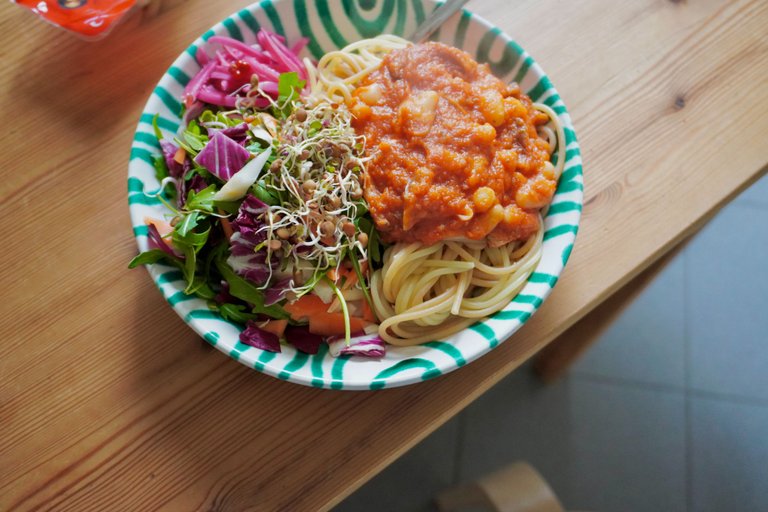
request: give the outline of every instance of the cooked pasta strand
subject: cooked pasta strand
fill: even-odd
[[[391,246],[384,253],[382,268],[372,273],[370,285],[374,312],[380,321],[379,334],[388,343],[400,346],[409,346],[447,337],[504,308],[522,289],[541,258],[544,227],[542,216],[547,213],[544,208],[539,219],[540,229],[527,240],[511,242],[500,247],[491,247],[483,240],[446,240],[430,245],[419,243],[398,243]],[[409,46],[410,42],[395,36],[386,35],[350,44],[341,50],[323,55],[316,68],[308,65],[311,96],[318,101],[347,103],[360,82],[379,66],[384,56],[391,51]],[[562,173],[565,159],[565,140],[563,127],[553,109],[543,103],[534,103],[533,107],[549,116],[550,122],[538,127],[539,137],[545,141],[553,163],[546,163],[556,181]]]

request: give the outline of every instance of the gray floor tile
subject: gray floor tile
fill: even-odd
[[[726,208],[696,237],[685,251],[687,266],[688,331],[690,339],[690,385],[696,389],[768,400],[768,322],[768,229],[768,209],[734,204]]]
[[[686,511],[685,450],[685,421],[683,392],[670,392],[574,380],[571,385],[571,471],[567,498],[570,508],[611,512]]]
[[[760,205],[768,207],[768,174],[766,174],[754,184],[740,195],[735,201],[738,204],[745,204]]]
[[[607,330],[573,368],[576,374],[585,374],[665,385],[681,388],[685,386],[685,375],[684,260],[678,255]]]
[[[768,407],[764,406],[693,397],[692,405],[692,511],[698,512],[743,511],[768,511]]]
[[[550,386],[543,386],[532,374],[528,367],[523,367],[511,374],[468,407],[464,413],[463,440],[458,463],[459,479],[464,482],[469,481],[518,460],[528,461],[542,474],[558,495],[567,488],[568,480],[570,424],[569,409],[569,392],[570,380],[562,380]]]
[[[388,467],[335,508],[333,512],[393,512],[419,512],[431,510],[432,497],[438,492],[452,485],[455,472],[455,457],[458,439],[458,416],[444,425]]]
[[[461,479],[466,481],[515,461],[526,460],[541,472],[567,507],[574,509],[629,512],[636,511],[685,511],[685,433],[684,396],[682,391],[663,391],[605,383],[575,376],[550,387],[542,387],[526,374],[515,373],[468,408],[459,468]]]

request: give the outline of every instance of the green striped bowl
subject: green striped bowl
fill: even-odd
[[[448,20],[432,38],[465,50],[481,62],[488,62],[496,75],[508,81],[517,81],[534,100],[546,103],[557,112],[565,127],[567,159],[554,201],[545,219],[545,240],[542,260],[522,291],[504,310],[448,339],[434,341],[418,347],[389,348],[387,356],[380,360],[330,356],[325,345],[317,355],[307,355],[287,346],[277,355],[247,346],[238,341],[239,328],[208,309],[204,301],[184,294],[181,274],[173,268],[156,264],[148,267],[151,277],[174,310],[209,343],[241,363],[283,380],[318,387],[355,390],[380,389],[424,381],[463,366],[494,348],[521,327],[551,292],[572,250],[582,210],[583,184],[580,152],[570,118],[560,97],[543,71],[523,49],[498,29],[465,10]],[[151,161],[160,149],[151,127],[152,117],[159,113],[159,126],[168,138],[180,127],[180,98],[184,86],[199,68],[194,56],[212,35],[227,35],[251,44],[260,26],[281,33],[291,42],[305,35],[310,41],[306,51],[314,58],[359,39],[386,33],[408,36],[437,4],[429,0],[265,0],[232,15],[205,33],[181,54],[161,79],[148,101],[137,128],[130,156],[128,185],[130,212],[135,236],[140,250],[148,249],[144,217],[162,218],[167,211],[153,195],[159,188]]]

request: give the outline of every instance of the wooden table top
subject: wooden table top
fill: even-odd
[[[544,66],[570,110],[583,149],[586,205],[574,253],[552,296],[518,334],[485,357],[446,376],[410,387],[374,392],[342,392],[313,389],[283,382],[242,366],[200,340],[167,305],[144,271],[125,268],[136,251],[126,205],[126,174],[133,129],[150,90],[176,55],[200,32],[248,2],[189,0],[151,20],[130,21],[99,43],[85,42],[40,23],[15,5],[0,2],[0,110],[3,114],[5,148],[0,194],[2,289],[0,364],[0,509],[111,510],[313,510],[330,508],[535,353],[679,241],[766,169],[768,150],[768,3],[762,0],[689,2],[646,0],[632,2],[521,0],[511,9],[505,0],[472,1],[468,7],[506,30]]]

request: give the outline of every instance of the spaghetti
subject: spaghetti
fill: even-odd
[[[413,43],[394,35],[381,35],[377,37],[352,43],[340,50],[327,53],[322,56],[315,67],[309,59],[305,59],[305,64],[309,73],[309,81],[312,95],[315,99],[338,103],[343,103],[351,99],[351,94],[358,83],[378,67],[385,56],[392,51],[407,47]]]
[[[411,206],[389,203],[378,209],[379,201],[396,196],[390,182],[383,182],[369,169],[365,187],[372,214],[384,239],[394,243],[385,251],[383,267],[375,271],[371,278],[371,294],[376,315],[380,321],[379,336],[390,344],[407,346],[447,337],[504,308],[520,291],[541,259],[544,214],[565,163],[564,133],[557,116],[547,105],[532,102],[516,88],[511,106],[534,132],[526,135],[530,143],[528,168],[512,159],[527,175],[515,171],[517,195],[499,205],[510,192],[496,185],[494,208],[478,207],[478,200],[463,203],[453,196],[438,206],[447,208],[459,203],[464,210],[453,212],[442,210],[432,215],[454,219],[433,225],[427,222],[422,232],[410,228],[427,215],[422,209],[436,210],[435,204],[426,205],[408,217]],[[323,57],[315,69],[308,65],[312,97],[349,105],[370,144],[369,148],[382,154],[391,140],[390,136],[379,138],[366,126],[369,104],[380,104],[381,86],[372,77],[390,52],[408,47],[411,43],[391,35],[355,43]],[[413,97],[397,98],[390,123],[417,123],[427,118],[429,130],[434,131],[434,102],[430,98],[431,89],[446,82],[425,86],[425,93],[407,91]],[[423,197],[432,197],[455,161],[457,174],[472,166],[472,159],[462,161],[460,157],[438,162],[441,177],[432,181]],[[382,160],[384,175],[396,181],[396,170],[412,166],[398,156]],[[460,74],[471,67],[454,48],[446,58],[447,66],[456,66]],[[483,95],[474,100],[489,122],[493,120],[501,138],[504,122],[494,122],[493,106],[485,108]],[[397,189],[402,199],[416,187],[412,174],[407,174],[405,190]],[[486,188],[482,168],[464,180],[480,179],[473,189]],[[427,159],[437,146],[422,141],[416,152],[425,152]],[[372,102],[365,97],[371,87],[377,88]],[[422,132],[413,131],[419,140],[426,139],[430,131]],[[398,72],[389,59],[387,73]],[[496,230],[505,222],[510,222],[513,228]],[[408,153],[398,146],[392,151],[397,155]],[[446,100],[455,104],[455,96],[445,94]],[[424,157],[414,165],[424,170]],[[456,104],[457,110],[465,110],[461,104]],[[472,139],[470,145],[483,145]],[[475,204],[475,209],[468,209],[467,204]]]

